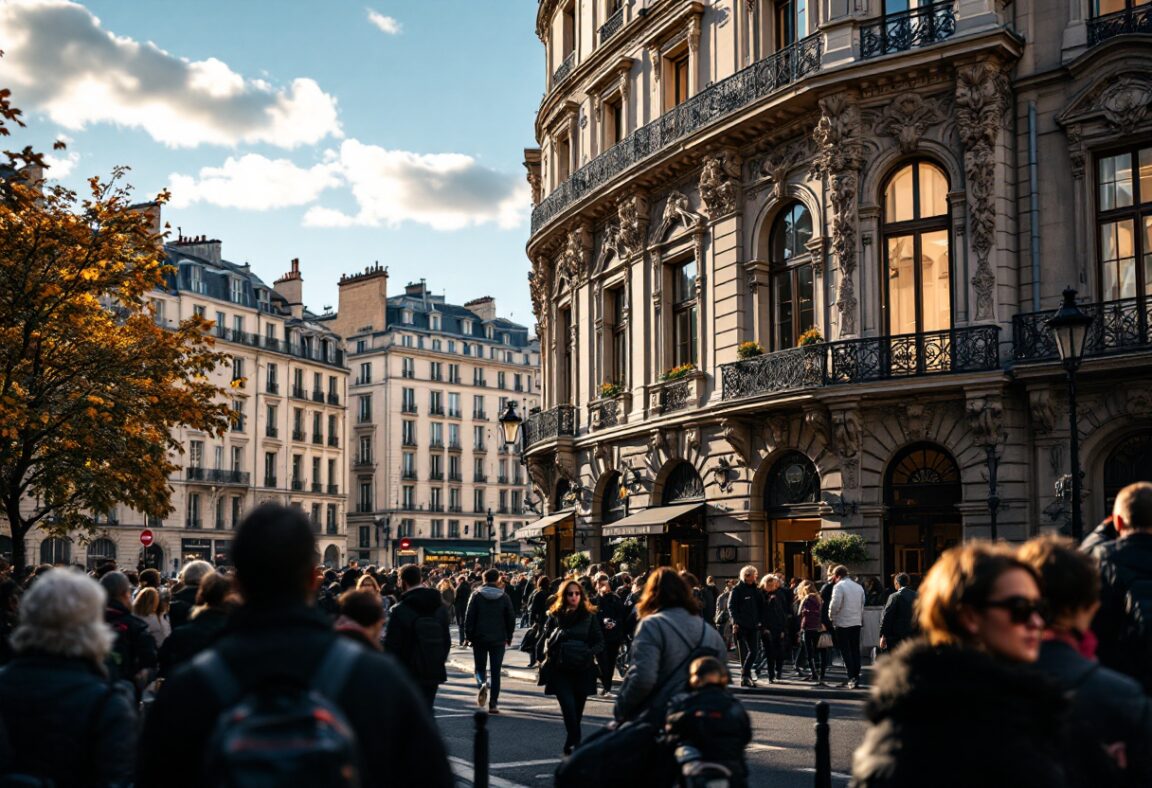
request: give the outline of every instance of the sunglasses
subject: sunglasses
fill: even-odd
[[[582,597],[582,591],[570,591],[566,592],[566,596],[573,597],[573,596],[578,597]]]
[[[1021,596],[1014,596],[999,600],[992,600],[984,602],[977,607],[984,608],[1000,608],[1006,610],[1013,624],[1028,624],[1034,615],[1038,615],[1046,623],[1049,619],[1049,607],[1046,601],[1042,599],[1033,599]]]

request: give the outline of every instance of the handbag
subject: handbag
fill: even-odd
[[[539,634],[537,627],[534,626],[526,631],[517,649],[523,652],[532,653],[535,651]]]
[[[825,631],[820,633],[817,643],[817,649],[831,649],[834,645],[831,633]]]

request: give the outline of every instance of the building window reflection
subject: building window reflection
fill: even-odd
[[[950,248],[951,222],[947,197],[949,187],[946,175],[937,165],[924,161],[916,161],[901,167],[889,180],[884,193],[883,236],[886,323],[889,333],[893,335],[946,330],[952,326]]]
[[[772,347],[776,350],[791,348],[803,332],[815,326],[814,277],[811,253],[806,246],[812,237],[812,222],[810,212],[798,201],[786,207],[776,219],[771,236],[772,298]]]
[[[1152,295],[1152,146],[1101,157],[1097,163],[1097,204],[1099,228],[1098,237],[1101,300],[1110,301]]]

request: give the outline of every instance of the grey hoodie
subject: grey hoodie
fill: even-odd
[[[490,645],[511,642],[515,629],[515,615],[510,598],[502,589],[496,586],[485,584],[473,593],[469,600],[465,616],[465,631],[467,639],[475,644]]]

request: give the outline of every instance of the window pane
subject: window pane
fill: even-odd
[[[888,238],[887,252],[888,260],[889,330],[892,334],[916,333],[916,295],[912,236]]]
[[[919,218],[923,218],[946,215],[948,211],[947,195],[948,185],[946,177],[940,169],[933,165],[922,162],[919,166],[919,183],[920,211]]]
[[[801,332],[813,327],[815,323],[814,296],[814,279],[812,266],[806,265],[796,269],[797,283],[797,297],[799,317],[798,328]]]
[[[794,345],[795,338],[793,332],[793,307],[791,287],[792,278],[790,272],[785,271],[774,274],[773,279],[774,305],[774,323],[775,349],[779,350],[789,348]]]
[[[1114,300],[1136,296],[1133,224],[1130,220],[1102,224],[1100,234],[1102,273],[1102,296],[1104,300]]]
[[[686,263],[678,267],[675,274],[674,296],[676,303],[687,301],[695,298],[696,264],[694,260]]]
[[[1152,148],[1147,148],[1139,151],[1139,197],[1142,204],[1152,203]]]
[[[951,327],[950,294],[950,279],[947,231],[942,230],[921,234],[921,259],[923,331],[945,330]]]
[[[1152,295],[1152,217],[1145,217],[1144,222],[1143,257],[1144,257],[1144,289],[1145,295]]]
[[[1099,167],[1100,209],[1106,211],[1117,208],[1130,207],[1132,203],[1132,154],[1126,153],[1115,156],[1101,158]]]
[[[910,220],[914,218],[913,198],[913,165],[909,165],[897,172],[889,184],[885,195],[885,221],[889,223]]]

